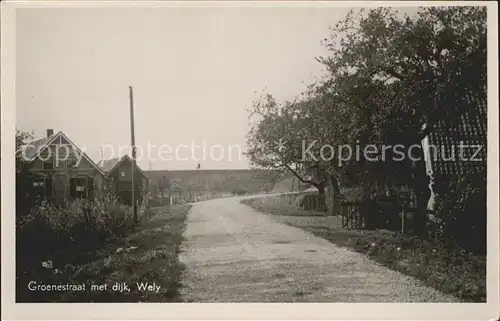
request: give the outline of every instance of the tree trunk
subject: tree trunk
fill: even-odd
[[[327,175],[328,187],[330,196],[329,201],[330,204],[329,209],[329,214],[334,216],[337,215],[338,211],[338,204],[337,200],[338,196],[340,193],[340,191],[338,187],[338,183],[337,178],[332,175]]]

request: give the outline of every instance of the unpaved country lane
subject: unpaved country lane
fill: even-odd
[[[180,295],[188,302],[449,302],[457,300],[420,284],[417,280],[386,268],[360,254],[340,248],[303,230],[273,221],[269,215],[258,212],[238,202],[243,198],[227,198],[195,203],[188,216],[180,260],[187,266]]]

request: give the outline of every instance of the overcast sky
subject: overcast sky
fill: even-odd
[[[45,135],[46,129],[61,130],[96,162],[101,158],[101,145],[110,144],[116,148],[130,145],[130,127],[128,85],[134,86],[136,143],[146,151],[148,141],[157,147],[152,147],[152,169],[194,169],[199,162],[202,169],[249,168],[246,159],[238,157],[238,148],[228,145],[239,145],[243,150],[248,126],[246,107],[265,88],[280,100],[292,99],[303,91],[307,85],[324,72],[322,66],[313,58],[326,53],[320,41],[328,35],[328,27],[344,17],[349,8],[239,8],[61,9],[17,9],[17,102],[16,125],[23,131],[34,130],[37,138]],[[191,156],[191,148],[178,146],[200,144],[206,141],[206,159],[198,161]],[[150,165],[146,156],[140,159],[139,164],[146,171]],[[163,143],[163,153],[164,161],[159,160],[158,149]],[[203,158],[203,153],[200,147],[193,156]],[[111,157],[111,149],[104,149],[105,158]],[[224,156],[218,146],[209,152],[214,145],[223,146]]]

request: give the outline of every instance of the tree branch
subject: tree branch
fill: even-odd
[[[319,183],[315,181],[311,180],[307,180],[302,177],[292,168],[288,165],[287,164],[283,164],[283,166],[287,169],[303,183],[308,184],[310,184],[316,187],[317,187],[322,183]]]
[[[383,71],[387,73],[393,77],[398,78],[400,80],[404,80],[405,78],[405,76],[397,72],[396,72],[394,68],[385,68]]]

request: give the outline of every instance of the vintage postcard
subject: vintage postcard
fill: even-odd
[[[407,319],[492,320],[500,317],[499,301],[498,120],[498,22],[496,2],[445,2],[157,1],[7,1],[1,3],[2,163],[2,319],[181,319],[260,320]]]

